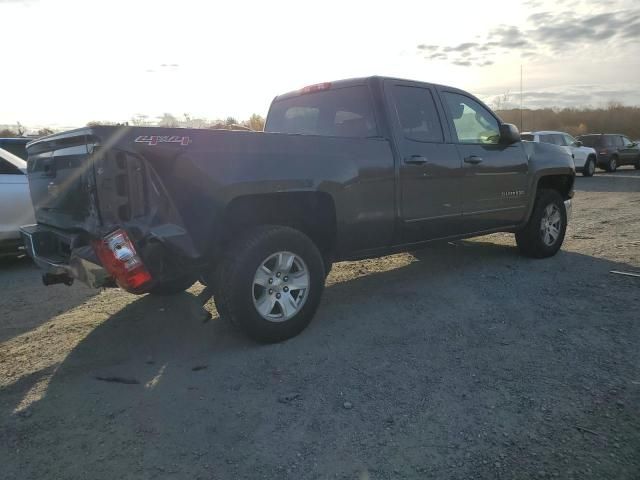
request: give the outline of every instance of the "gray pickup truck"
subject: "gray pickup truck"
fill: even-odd
[[[252,338],[269,343],[295,336],[308,325],[318,306],[331,262],[366,258],[415,249],[435,240],[465,238],[493,232],[513,232],[521,253],[540,258],[555,255],[564,240],[575,175],[571,156],[555,145],[522,141],[515,126],[503,123],[485,104],[466,92],[446,86],[382,77],[372,77],[318,84],[276,97],[271,104],[264,132],[229,131],[143,127],[90,127],[45,137],[28,144],[28,175],[37,224],[21,228],[27,250],[44,272],[44,284],[67,283],[77,278],[95,287],[118,286],[132,293],[170,294],[183,291],[199,280],[209,287],[220,314],[234,321]]]

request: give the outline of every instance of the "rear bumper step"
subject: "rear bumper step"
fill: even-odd
[[[38,267],[43,270],[43,282],[47,285],[62,283],[69,285],[76,279],[94,288],[108,287],[115,286],[112,278],[100,264],[92,247],[88,245],[75,247],[78,235],[61,232],[51,228],[38,225],[28,225],[20,229],[27,253]]]

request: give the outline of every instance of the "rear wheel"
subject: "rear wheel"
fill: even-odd
[[[587,160],[586,164],[584,165],[582,174],[586,177],[590,177],[594,175],[596,167],[596,161],[594,157],[589,157]]]
[[[324,286],[325,270],[323,258],[315,244],[304,234],[292,228],[279,226],[260,226],[247,233],[229,253],[215,275],[214,298],[219,315],[229,318],[253,339],[262,342],[278,342],[299,334],[310,322],[318,306]]]
[[[615,155],[610,158],[606,168],[608,172],[615,172],[617,168],[618,164],[618,157]]]
[[[515,234],[517,246],[522,254],[536,258],[545,258],[555,255],[563,243],[567,225],[567,217],[563,197],[555,190],[542,189],[538,191],[532,214],[525,228]]]

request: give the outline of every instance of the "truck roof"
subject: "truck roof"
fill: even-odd
[[[458,89],[454,87],[446,86],[418,80],[400,78],[374,75],[374,76],[351,78],[332,81],[306,86],[297,90],[287,92],[275,97],[273,101],[277,101],[298,96],[318,90],[325,90],[337,88],[341,88],[359,85],[365,85],[375,80],[389,80],[423,84],[434,87],[443,87],[454,91],[458,91]]]

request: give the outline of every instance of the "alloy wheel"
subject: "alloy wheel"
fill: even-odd
[[[305,303],[310,284],[310,276],[308,268],[302,258],[292,252],[282,251],[271,255],[262,262],[255,273],[252,286],[252,293],[254,305],[260,316],[266,320],[274,322],[282,322],[288,320],[294,316],[301,310]]]
[[[546,246],[553,246],[558,239],[561,231],[562,223],[562,216],[560,210],[556,204],[552,203],[545,208],[542,218],[540,229],[542,235],[542,239]]]

